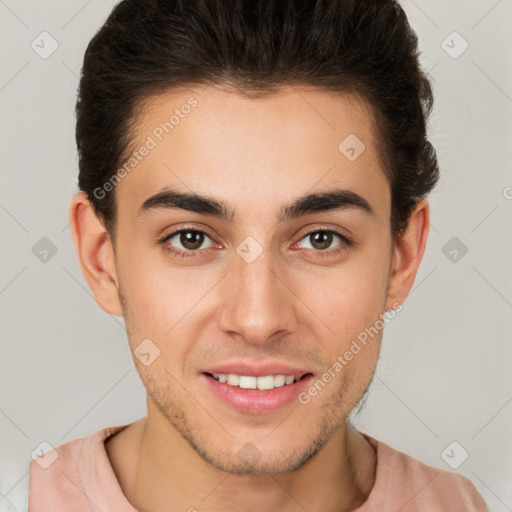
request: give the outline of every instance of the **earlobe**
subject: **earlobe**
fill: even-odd
[[[110,236],[103,223],[98,217],[92,205],[84,192],[78,192],[72,199],[69,213],[71,230],[75,248],[83,274],[91,290],[98,305],[107,313],[118,316],[123,315],[119,294],[114,252]]]
[[[386,310],[392,309],[394,304],[403,304],[411,289],[424,253],[428,236],[430,214],[428,200],[422,199],[417,203],[410,216],[409,221],[405,229],[397,237],[395,242],[388,289],[388,294],[386,304]]]

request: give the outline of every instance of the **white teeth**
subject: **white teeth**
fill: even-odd
[[[285,375],[281,374],[277,375],[270,375],[255,377],[257,376],[245,376],[234,374],[217,374],[212,374],[213,378],[221,383],[226,383],[232,386],[237,386],[243,389],[250,389],[269,390],[278,387],[289,385],[295,382],[295,376],[291,375]]]
[[[239,376],[239,387],[245,389],[256,389],[257,383],[257,377],[253,376]]]
[[[235,374],[228,374],[227,377],[227,384],[234,386],[238,386],[239,384],[239,376]]]
[[[258,389],[262,390],[266,390],[273,389],[275,386],[275,377],[271,375],[267,376],[262,376],[258,377],[257,381],[257,385]]]
[[[290,384],[294,382],[294,376],[276,375],[274,378],[274,386],[277,387],[281,387],[285,385],[286,384]]]

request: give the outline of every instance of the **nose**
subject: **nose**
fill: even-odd
[[[294,330],[297,323],[297,306],[298,300],[293,293],[289,282],[290,278],[282,267],[276,266],[270,250],[266,249],[250,264],[241,257],[236,256],[231,270],[223,281],[220,320],[220,326],[223,331],[235,335],[239,335],[245,342],[249,344],[262,346]]]

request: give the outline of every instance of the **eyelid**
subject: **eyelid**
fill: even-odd
[[[302,238],[313,233],[322,232],[330,232],[334,233],[343,238],[349,239],[349,235],[346,231],[336,226],[328,225],[324,225],[322,226],[316,226],[304,232],[299,238]]]
[[[207,228],[203,226],[193,225],[185,225],[178,228],[174,229],[167,234],[163,235],[161,239],[168,239],[182,232],[186,232],[190,231],[199,232],[203,233],[208,236],[213,240],[216,239],[216,235],[215,235]]]

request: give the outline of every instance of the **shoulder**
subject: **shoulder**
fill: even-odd
[[[94,472],[105,463],[104,451],[104,441],[108,437],[127,426],[108,427],[97,431],[84,438],[72,440],[32,459],[30,465],[29,502],[29,512],[36,512],[50,510],[67,510],[72,502],[73,508],[88,511],[92,505],[90,497],[86,491],[87,481],[90,477],[89,473]]]
[[[487,506],[471,481],[463,475],[430,466],[367,435],[363,434],[377,452],[377,463],[375,484],[366,503],[370,502],[370,498],[381,506],[383,511],[396,507],[403,512],[435,511],[440,512],[488,512]]]

